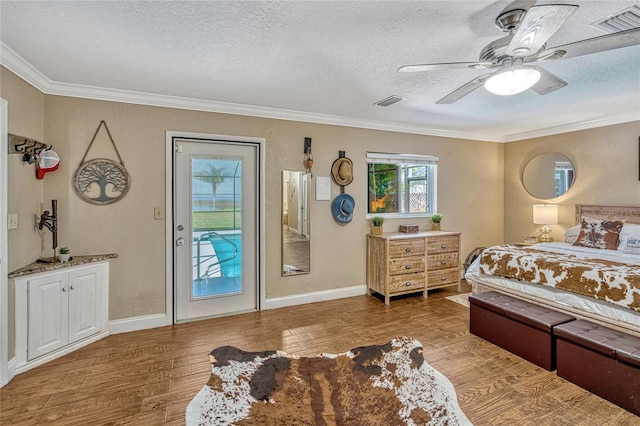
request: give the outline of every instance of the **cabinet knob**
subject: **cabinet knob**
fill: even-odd
[[[406,283],[405,281],[405,286],[410,286],[411,284],[410,280],[409,282],[408,280]]]
[[[411,269],[411,265],[407,265],[406,264],[405,269]]]
[[[442,265],[446,265],[447,261],[446,263],[446,260],[442,260],[441,263]]]
[[[66,286],[62,288],[62,291],[65,292],[67,291],[67,287]]]
[[[442,244],[440,247],[443,249],[446,249],[447,248],[446,244]]]
[[[70,285],[70,290],[73,290],[74,289],[74,285]]]
[[[408,248],[405,248],[405,252],[411,252],[411,248],[410,247],[406,247]]]
[[[441,279],[441,281],[445,281],[447,277],[446,276],[442,276]]]

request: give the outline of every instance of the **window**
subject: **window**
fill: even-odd
[[[559,197],[568,191],[571,186],[573,182],[573,165],[569,162],[565,162],[555,161],[555,197]]]
[[[428,216],[436,212],[436,179],[438,158],[430,156],[401,154],[371,153],[367,154],[368,176],[368,208],[367,212],[369,216],[413,217],[418,216]]]

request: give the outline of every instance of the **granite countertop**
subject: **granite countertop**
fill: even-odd
[[[119,256],[116,254],[100,254],[96,255],[86,255],[74,256],[67,262],[42,263],[34,262],[16,270],[8,274],[9,279],[43,272],[56,270],[69,267],[98,262],[113,259]]]

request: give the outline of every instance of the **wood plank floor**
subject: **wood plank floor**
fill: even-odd
[[[425,359],[450,379],[456,389],[461,408],[475,425],[639,425],[640,418],[576,386],[473,335],[468,333],[468,309],[443,297],[456,293],[453,289],[430,293],[428,302],[416,296],[393,300],[390,307],[385,307],[376,297],[364,296],[203,321],[111,336],[49,363],[17,376],[0,391],[0,424],[5,425],[138,425],[183,424],[186,405],[206,382],[209,376],[208,352],[219,345],[233,345],[248,351],[279,349],[300,355],[312,356],[322,352],[337,353],[362,345],[384,343],[394,337],[404,335],[416,338],[423,343]]]

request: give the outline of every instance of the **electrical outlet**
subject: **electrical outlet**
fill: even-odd
[[[8,218],[7,216],[8,222],[8,229],[10,230],[19,228],[18,227],[18,215],[16,214],[8,214]]]
[[[164,209],[161,207],[154,207],[154,219],[156,220],[160,220],[165,218]]]

